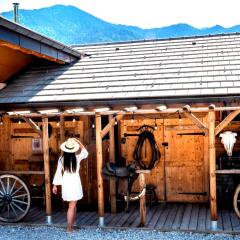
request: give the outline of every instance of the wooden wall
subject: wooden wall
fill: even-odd
[[[151,174],[146,176],[146,183],[156,185],[156,192],[159,200],[164,201],[203,202],[207,201],[209,193],[208,178],[208,147],[207,136],[197,135],[192,135],[194,134],[202,132],[188,119],[181,117],[181,119],[176,116],[169,119],[161,119],[158,115],[158,119],[135,119],[132,123],[132,120],[122,120],[120,126],[121,137],[124,138],[124,133],[129,133],[133,134],[138,133],[136,129],[145,124],[155,127],[155,120],[158,128],[154,132],[155,139],[161,153],[161,159],[157,166],[152,170]],[[133,154],[138,137],[136,136],[126,137],[126,142],[121,144],[121,153],[128,163],[133,160]],[[151,157],[150,145],[147,142],[143,148],[142,155],[145,161],[149,161]],[[139,191],[137,180],[134,185],[133,191]],[[197,116],[203,121],[206,122],[206,115],[201,116]],[[168,143],[168,147],[163,147],[162,142]],[[189,135],[181,135],[183,134],[191,134]]]
[[[32,140],[39,137],[28,124],[22,120],[21,124],[18,124],[18,119],[15,119],[15,123],[11,121],[7,115],[3,119],[3,125],[0,125],[0,170],[22,170],[26,171],[31,170],[43,170],[43,157],[41,153],[33,152],[32,147]],[[97,196],[96,157],[95,128],[92,128],[90,122],[90,118],[86,116],[81,116],[75,123],[71,120],[65,120],[65,135],[68,136],[73,134],[81,140],[88,150],[89,154],[88,159],[82,161],[80,174],[84,193],[84,198],[78,203],[83,204],[88,204],[93,206],[97,206]],[[50,154],[50,163],[52,176],[56,169],[57,160],[61,154],[59,149],[60,143],[60,129],[57,125],[57,119],[52,120],[48,119],[52,127],[52,133],[49,140]],[[42,184],[44,180],[43,176],[31,176],[27,181],[30,186],[34,184],[38,185]],[[104,162],[107,162],[109,158],[108,156],[109,144],[109,140],[103,140],[103,154]],[[105,199],[108,199],[108,181],[105,181]],[[37,125],[41,126],[40,121]]]
[[[157,122],[157,128],[154,132],[155,139],[161,153],[161,159],[158,164],[146,178],[147,184],[152,184],[156,186],[156,191],[159,201],[204,202],[208,200],[209,190],[208,155],[208,137],[200,135],[192,135],[201,132],[191,121],[182,116],[181,120],[176,116],[172,116],[168,118],[162,118],[158,115],[155,121],[155,116],[136,116],[132,123],[131,116],[120,121],[119,128],[119,143],[120,155],[125,158],[128,164],[133,160],[133,153],[138,137],[134,136],[126,137],[126,142],[122,143],[120,138],[124,138],[124,133],[129,133],[133,134],[138,133],[137,129],[144,124],[154,126]],[[4,116],[4,125],[0,125],[0,170],[41,170],[43,165],[41,155],[32,152],[32,138],[38,138],[38,136],[27,123],[22,122],[21,124],[11,122],[7,116]],[[97,195],[96,160],[95,129],[92,130],[89,117],[82,117],[74,123],[70,120],[65,122],[68,134],[72,133],[80,137],[81,141],[85,144],[89,152],[89,156],[87,160],[82,162],[81,169],[81,176],[84,192],[84,198],[81,203],[87,203],[93,205],[97,205]],[[56,120],[52,121],[50,120],[53,130],[50,138],[51,158],[57,160],[60,154],[59,148],[60,134]],[[145,161],[151,160],[151,153],[148,141],[143,148],[142,155]],[[221,140],[217,135],[216,142],[217,158],[226,151],[220,141]],[[240,122],[234,121],[224,130],[230,130],[238,132],[240,128]],[[103,140],[103,146],[104,162],[108,162],[108,140]],[[240,134],[238,134],[237,142],[233,150],[240,152]],[[207,126],[207,115],[197,115]],[[108,199],[108,183],[106,180],[105,185],[105,199]],[[139,191],[138,180],[134,185],[133,191]],[[52,171],[55,172],[56,162],[52,164]],[[167,142],[169,146],[163,147],[162,142]],[[31,184],[40,180],[32,178]],[[40,163],[36,160],[40,158]],[[183,135],[187,133],[191,135]]]
[[[9,117],[4,117],[4,122],[2,126],[0,126],[0,132],[1,136],[0,141],[0,170],[22,170],[26,171],[33,170],[43,170],[43,156],[41,152],[33,152],[32,145],[33,139],[39,139],[39,137],[29,125],[22,120],[21,125],[17,121],[15,122],[10,121]],[[49,122],[52,127],[52,132],[51,136],[49,140],[50,156],[50,163],[52,175],[53,175],[56,169],[57,161],[60,155],[60,130],[58,125],[57,127],[57,120],[51,121],[51,118]],[[88,119],[83,118],[78,121],[74,122],[70,120],[65,122],[65,136],[73,134],[77,137],[80,137],[80,140],[86,145],[87,149],[89,144],[89,139],[88,131],[84,131],[84,127],[88,128]],[[81,173],[80,171],[83,187],[84,185],[84,195],[83,202],[88,202],[88,192],[89,164],[88,160],[84,160],[81,164]],[[42,176],[31,176],[28,180],[30,185],[36,184],[37,185],[42,184],[44,180]],[[39,126],[42,124],[38,122]]]

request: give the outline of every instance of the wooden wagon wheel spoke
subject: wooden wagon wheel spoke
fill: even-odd
[[[15,180],[9,192],[11,194],[15,186],[17,181]]]
[[[22,194],[15,196],[12,197],[13,199],[18,198],[25,196],[27,196],[27,193],[23,194]]]
[[[10,182],[9,184],[9,178],[7,178],[7,183],[6,192],[8,195],[9,191],[9,186]]]
[[[26,185],[19,177],[13,175],[7,174],[3,175],[0,175],[0,221],[9,222],[15,222],[19,221],[28,213],[30,206],[30,193],[27,186]]]
[[[0,207],[4,204],[6,203],[4,202],[0,202]]]
[[[21,187],[17,189],[14,193],[10,194],[13,196],[22,189],[23,189],[23,186],[21,186]]]
[[[5,212],[7,204],[8,203],[3,202],[4,206],[1,210],[1,212]]]
[[[13,202],[21,203],[22,204],[27,204],[25,205],[29,204],[27,202],[15,199],[12,199]]]
[[[3,183],[1,179],[0,180],[0,181],[4,194],[6,194],[6,191]]]
[[[16,211],[13,206],[11,202],[10,206],[16,217],[18,217],[18,213],[17,215]]]
[[[12,201],[12,205],[19,209],[19,210],[23,212],[26,211],[19,206],[13,202]]]
[[[9,219],[10,217],[10,207],[8,203],[7,205],[8,217]]]

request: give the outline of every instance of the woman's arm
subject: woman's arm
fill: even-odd
[[[58,161],[57,169],[55,174],[54,177],[53,181],[53,185],[62,185],[62,173],[63,169],[62,158],[60,157]]]
[[[88,152],[84,145],[81,143],[81,141],[75,138],[74,139],[77,143],[78,141],[79,146],[80,144],[80,149],[76,152],[76,156],[79,162],[80,161],[83,159],[87,158],[88,154]]]

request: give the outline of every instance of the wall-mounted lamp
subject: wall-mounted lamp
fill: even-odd
[[[178,110],[178,118],[180,123],[182,120],[181,116]]]
[[[158,129],[156,119],[155,117],[155,125],[154,129],[157,130]]]
[[[1,114],[0,116],[0,126],[4,125],[3,124],[3,118]]]
[[[135,122],[134,121],[134,114],[132,114],[131,123]]]

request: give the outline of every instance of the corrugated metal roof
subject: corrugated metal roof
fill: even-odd
[[[183,38],[162,40],[154,40],[78,46],[74,46],[75,50],[85,53],[85,57],[74,64],[69,66],[51,67],[32,67],[16,78],[4,89],[0,93],[0,103],[21,103],[66,101],[97,100],[132,99],[181,97],[188,98],[196,97],[215,96],[240,95],[240,34],[225,34],[212,36]]]

